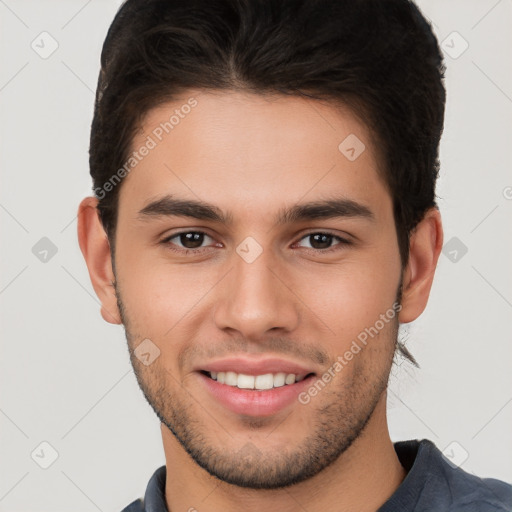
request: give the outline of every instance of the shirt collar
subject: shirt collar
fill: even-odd
[[[168,512],[165,499],[166,466],[164,465],[157,469],[152,476],[147,487],[144,499],[144,512]]]
[[[417,496],[411,497],[410,492],[419,493],[422,486],[417,484],[418,480],[422,478],[421,469],[425,462],[429,461],[435,448],[433,444],[427,440],[414,440],[395,443],[395,449],[402,464],[408,472],[406,478],[402,484],[388,501],[378,511],[383,512],[390,510],[396,510],[395,505],[404,501],[410,503],[411,499],[416,500]],[[150,480],[147,487],[144,499],[144,512],[168,512],[165,499],[166,465],[160,467],[155,471]]]

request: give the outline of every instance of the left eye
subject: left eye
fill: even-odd
[[[333,241],[336,240],[342,244],[349,244],[349,241],[337,236],[327,233],[311,233],[302,238],[300,241],[309,240],[309,245],[305,246],[315,250],[330,249]]]

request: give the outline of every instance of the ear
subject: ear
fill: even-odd
[[[409,260],[403,275],[402,306],[399,315],[399,323],[411,323],[422,314],[427,304],[438,260],[443,244],[443,232],[440,214],[438,208],[431,208],[426,213],[424,217],[411,234],[410,243]]]
[[[101,314],[104,320],[113,324],[122,324],[117,304],[113,282],[115,278],[112,267],[110,245],[104,229],[101,223],[97,209],[98,199],[94,197],[87,197],[80,202],[78,213],[78,237],[79,245],[86,262],[93,287],[101,303]]]

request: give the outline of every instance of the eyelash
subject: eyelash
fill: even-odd
[[[324,254],[334,252],[338,250],[341,250],[342,246],[347,246],[352,245],[352,242],[337,235],[323,231],[312,231],[302,236],[299,240],[299,242],[314,235],[326,235],[336,239],[339,243],[332,247],[325,249],[304,248],[307,252],[320,253]],[[161,243],[172,251],[182,254],[187,255],[192,253],[197,255],[203,252],[209,247],[201,247],[196,249],[180,248],[173,247],[171,240],[177,238],[182,235],[191,233],[205,235],[206,237],[213,238],[205,232],[199,231],[191,231],[182,231],[174,234],[162,240]]]

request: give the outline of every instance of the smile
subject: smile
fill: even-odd
[[[212,379],[220,383],[228,386],[237,387],[240,389],[267,390],[293,384],[301,381],[308,375],[302,374],[295,374],[291,373],[287,374],[283,372],[273,373],[269,373],[258,375],[249,375],[241,373],[237,373],[232,371],[220,372],[203,372]]]

